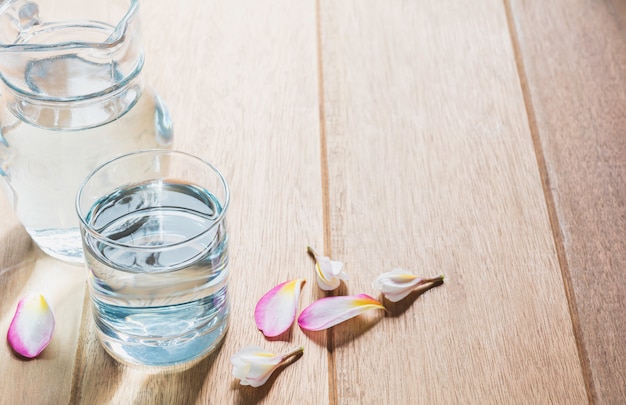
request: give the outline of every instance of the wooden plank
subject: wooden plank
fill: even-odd
[[[626,87],[626,6],[624,2],[610,0],[597,2],[584,0],[541,2],[527,2],[512,0],[510,6],[515,40],[519,47],[520,69],[524,76],[528,108],[532,116],[537,147],[543,156],[545,186],[549,193],[555,233],[562,250],[561,260],[565,268],[586,379],[591,400],[598,403],[615,404],[626,402],[626,346],[623,341],[626,334],[626,240],[623,235],[626,228]]]
[[[268,1],[197,1],[174,6],[164,0],[141,3],[146,61],[146,80],[158,91],[171,110],[175,129],[175,148],[194,153],[214,163],[230,181],[232,202],[228,218],[231,234],[230,290],[232,323],[225,342],[217,353],[191,369],[176,373],[151,373],[117,365],[106,356],[96,341],[90,317],[85,318],[86,334],[81,344],[72,400],[77,403],[281,403],[288,399],[297,399],[302,403],[317,403],[328,398],[328,365],[324,335],[311,340],[296,327],[286,339],[268,342],[255,327],[253,313],[257,300],[272,287],[283,281],[313,275],[313,264],[306,252],[307,244],[323,246],[317,81],[315,8],[313,2]],[[279,353],[300,344],[305,347],[305,355],[260,388],[241,387],[231,375],[230,356],[244,346],[254,344]],[[302,307],[312,301],[319,293],[308,282],[301,297]]]
[[[28,235],[12,213],[12,209],[4,197],[0,196],[0,283],[2,290],[0,297],[0,329],[4,343],[0,352],[0,390],[1,402],[9,404],[50,403],[67,403],[69,398],[72,372],[79,333],[80,315],[85,288],[85,275],[82,267],[63,263],[44,255],[38,248],[33,245]],[[30,294],[43,294],[54,311],[56,324],[54,335],[49,345],[39,357],[30,360],[24,359],[15,354],[6,341],[6,334],[16,309],[19,300]]]
[[[31,252],[36,258],[3,270],[0,280],[3,287],[0,329],[6,334],[18,301],[28,294],[42,293],[54,311],[56,325],[53,337],[48,347],[37,358],[30,360],[23,359],[13,353],[7,343],[4,350],[0,351],[0,361],[3,377],[0,387],[3,401],[7,403],[68,403],[79,330],[82,304],[85,290],[85,280],[84,271],[81,267],[60,262],[44,255],[41,251]]]
[[[371,315],[337,326],[333,337],[337,388],[332,402],[344,404],[356,403],[554,403],[573,404],[586,402],[585,388],[523,99],[503,2],[427,1],[416,2],[320,1],[320,13],[326,143],[328,148],[331,249],[333,258],[345,261],[350,279],[342,293],[373,293],[371,282],[379,273],[397,266],[427,277],[445,273],[447,283],[405,303],[393,305],[389,316]]]

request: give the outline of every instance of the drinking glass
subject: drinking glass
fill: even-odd
[[[178,151],[157,149],[130,153],[111,160],[95,169],[80,186],[76,199],[76,204],[84,253],[89,275],[89,289],[95,323],[102,346],[115,358],[125,363],[153,366],[174,366],[198,360],[212,351],[224,337],[228,326],[229,305],[227,292],[228,276],[228,238],[226,216],[230,200],[228,183],[215,167],[200,158]]]

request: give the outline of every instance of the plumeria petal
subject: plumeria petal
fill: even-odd
[[[319,288],[325,291],[330,291],[338,288],[342,280],[348,280],[347,274],[343,270],[343,263],[339,261],[332,261],[329,257],[318,254],[312,247],[308,246],[307,249],[309,253],[313,255],[316,261],[316,278]]]
[[[256,346],[247,346],[242,349],[231,357],[231,362],[233,366],[232,374],[236,378],[240,379],[240,385],[249,385],[253,387],[258,387],[264,384],[270,377],[275,370],[282,365],[290,358],[303,352],[304,348],[302,347],[297,348],[290,352],[282,355],[277,355]]]
[[[374,280],[373,284],[374,288],[382,292],[382,293],[390,302],[397,302],[408,296],[409,294],[419,286],[429,283],[441,282],[444,278],[443,275],[433,278],[422,278],[397,267],[390,272],[382,273]]]
[[[326,329],[352,318],[362,313],[372,309],[386,309],[380,302],[365,294],[349,296],[335,296],[323,298],[316,301],[303,310],[298,319],[298,323],[302,329],[314,331]]]
[[[269,291],[260,299],[255,308],[255,321],[258,328],[266,337],[276,337],[288,330],[295,320],[299,299],[300,291],[306,279],[295,279],[280,284]]]
[[[14,350],[21,355],[28,358],[33,358],[40,354],[48,345],[51,340],[55,324],[54,315],[51,308],[41,294],[29,296],[20,300],[17,307],[16,312],[9,327],[7,337],[9,343]]]

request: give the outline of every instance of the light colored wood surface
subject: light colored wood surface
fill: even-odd
[[[81,266],[69,265],[48,257],[34,247],[25,231],[12,213],[6,200],[3,196],[0,200],[0,210],[2,217],[0,224],[0,283],[1,287],[0,302],[0,329],[4,343],[0,352],[0,403],[13,404],[55,403],[68,403],[80,324],[85,288],[85,269]],[[57,327],[52,341],[43,353],[35,359],[26,361],[19,358],[11,350],[6,340],[6,334],[20,299],[32,293],[42,293],[54,311]]]
[[[416,299],[411,305],[396,306],[396,311],[359,336],[354,331],[366,326],[348,322],[335,329],[337,389],[337,403],[374,403],[385,397],[391,403],[584,403],[585,391],[535,157],[502,2],[480,2],[480,7],[466,1],[421,3],[341,2],[322,2],[322,33],[326,122],[333,255],[348,262],[350,276],[349,293],[371,291],[370,283],[379,273],[397,266],[427,276],[446,274],[446,283]],[[372,378],[375,370],[385,373],[385,378]],[[361,358],[354,353],[372,353]]]
[[[285,394],[311,404],[328,397],[328,366],[324,335],[309,339],[296,327],[286,341],[267,342],[255,327],[253,315],[255,302],[277,283],[312,274],[313,265],[306,251],[307,244],[319,245],[323,243],[317,85],[315,10],[288,1],[262,2],[231,1],[227,2],[194,2],[185,7],[164,8],[164,4],[142,3],[142,19],[147,61],[146,76],[170,107],[175,127],[175,148],[194,153],[214,163],[231,183],[232,203],[228,217],[231,232],[230,267],[231,326],[225,342],[218,353],[190,370],[173,375],[153,375],[117,365],[100,349],[88,317],[85,330],[89,330],[74,386],[73,400],[77,403],[122,403],[129,399],[141,403],[246,403],[259,397],[270,403],[280,403]],[[262,388],[240,387],[231,375],[230,355],[250,343],[282,353],[294,346],[304,346],[306,354]],[[302,306],[320,295],[309,282],[302,293]],[[163,29],[165,23],[175,29]]]
[[[594,402],[616,404],[626,403],[626,324],[626,164],[626,1],[589,2],[576,0],[569,2],[529,2],[511,1],[515,40],[519,43],[521,72],[525,75],[528,101],[537,144],[542,155],[549,202],[553,207],[556,240],[563,247],[561,257],[579,340],[580,353],[590,396]]]
[[[624,8],[617,2],[596,3],[591,28],[615,15],[616,24],[603,27],[606,47],[592,55],[593,65],[584,65],[588,55],[565,52],[556,37],[573,26],[587,28],[582,0],[564,19],[565,0],[546,7],[548,18],[530,2],[398,1],[188,1],[175,7],[163,0],[141,3],[146,58],[145,77],[170,107],[175,127],[175,148],[201,155],[221,169],[230,182],[233,200],[230,213],[232,325],[222,348],[201,363],[182,372],[159,373],[118,365],[105,354],[96,340],[85,293],[85,270],[47,258],[32,245],[5,203],[0,203],[0,309],[2,334],[6,331],[18,299],[28,290],[41,290],[50,296],[57,316],[57,331],[50,347],[37,360],[19,361],[7,346],[0,353],[0,403],[156,404],[167,403],[439,404],[530,403],[619,403],[624,378],[613,368],[623,365],[625,355],[620,338],[624,323],[622,287],[604,290],[610,282],[621,282],[623,231],[623,155],[611,145],[622,145],[623,122]],[[305,333],[296,326],[284,340],[268,341],[255,328],[252,311],[258,299],[273,286],[290,278],[307,277],[300,308],[325,295],[316,288],[308,244],[344,262],[350,278],[337,293],[375,293],[370,283],[380,273],[399,266],[422,276],[447,275],[444,284],[389,307],[389,315],[369,313],[324,332]],[[279,352],[303,344],[305,354],[260,388],[241,387],[231,375],[229,356],[248,343]],[[583,118],[564,128],[568,113],[582,116],[586,106],[599,121],[606,101],[598,95],[574,110],[572,106],[595,85],[611,88],[611,121],[593,133],[613,134],[587,139]],[[584,79],[593,77],[594,67],[608,60],[598,74],[609,81],[570,80],[562,87],[555,80],[561,58]],[[577,178],[595,161],[607,176]],[[614,321],[609,328],[593,315],[605,308]],[[597,231],[617,214],[608,237]],[[597,278],[584,274],[597,255]],[[601,184],[585,198],[595,179]],[[566,128],[576,135],[570,145]],[[585,282],[592,282],[592,291],[584,291]],[[590,228],[595,242],[585,240]],[[578,159],[589,162],[574,169]]]

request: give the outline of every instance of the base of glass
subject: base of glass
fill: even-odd
[[[160,371],[170,371],[189,368],[197,364],[210,355],[221,345],[228,331],[228,318],[224,318],[221,326],[210,333],[203,335],[182,344],[167,346],[155,346],[134,344],[114,339],[98,330],[98,338],[105,351],[115,360],[127,366],[158,369]]]
[[[73,264],[84,264],[84,258],[79,228],[61,229],[33,229],[25,228],[33,240],[43,252],[56,259]]]

